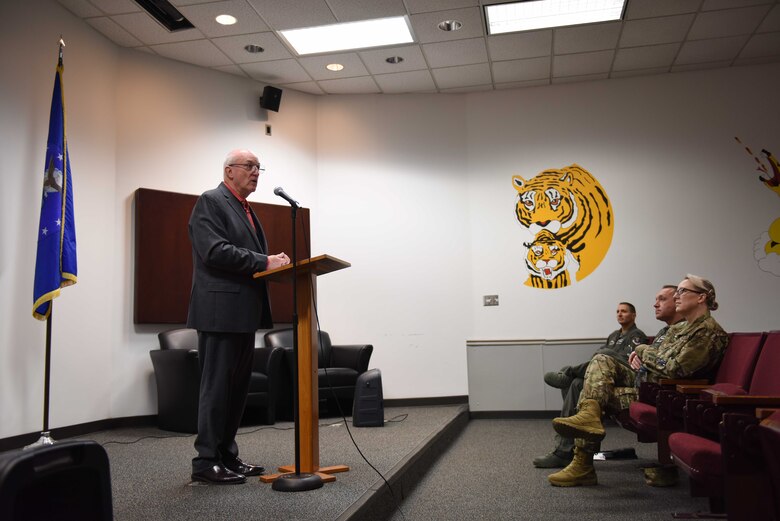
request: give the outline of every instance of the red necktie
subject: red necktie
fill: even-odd
[[[251,226],[256,232],[256,227],[254,221],[252,217],[251,211],[249,206],[248,201],[244,200],[242,204]]]

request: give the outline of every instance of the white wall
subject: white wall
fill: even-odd
[[[312,253],[328,253],[351,262],[353,267],[319,279],[321,325],[340,343],[369,342],[376,346],[371,366],[381,368],[387,399],[466,394],[466,339],[600,337],[614,329],[614,305],[627,299],[639,306],[641,327],[651,334],[659,327],[649,311],[659,284],[677,281],[689,270],[714,280],[722,307],[715,315],[729,331],[776,329],[779,278],[758,270],[752,255],[752,242],[780,213],[780,200],[758,182],[751,160],[733,140],[735,134],[754,147],[780,151],[777,90],[780,68],[777,64],[461,95],[345,96],[313,97],[286,89],[280,114],[261,114],[255,105],[262,87],[255,82],[116,47],[55,3],[15,1],[0,4],[0,109],[0,161],[3,189],[0,217],[0,438],[41,429],[44,325],[31,318],[31,294],[42,168],[58,36],[67,39],[65,80],[79,250],[79,283],[55,301],[51,427],[57,427],[108,418],[156,413],[155,394],[149,353],[162,326],[135,326],[132,322],[132,195],[138,187],[196,193],[217,185],[224,152],[235,146],[251,146],[270,167],[254,200],[276,203],[269,189],[280,184],[312,210]],[[599,268],[577,286],[552,292],[525,287],[511,175],[527,176],[574,161],[594,173],[611,197],[616,221],[612,247]],[[500,294],[500,307],[481,307],[483,294]],[[37,21],[34,32],[18,21],[29,15]],[[264,136],[265,118],[274,126],[274,136]]]

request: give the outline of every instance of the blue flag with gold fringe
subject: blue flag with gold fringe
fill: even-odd
[[[46,320],[51,312],[51,301],[61,293],[59,289],[77,283],[77,264],[73,196],[73,188],[66,136],[66,125],[64,96],[62,84],[63,66],[61,54],[56,72],[51,108],[48,137],[43,177],[43,186],[40,219],[38,233],[32,315],[39,320]]]

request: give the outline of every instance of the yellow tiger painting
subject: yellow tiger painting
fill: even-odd
[[[526,261],[529,277],[525,284],[532,287],[548,289],[562,288],[568,286],[572,283],[572,275],[578,270],[578,264],[571,253],[560,240],[547,230],[541,230],[533,242],[523,244],[527,248]]]
[[[608,196],[602,186],[587,170],[576,164],[559,169],[546,170],[528,180],[518,175],[513,176],[513,185],[518,194],[515,212],[518,221],[534,238],[544,229],[563,243],[579,265],[575,280],[581,281],[596,269],[605,256],[611,244],[614,229],[613,212]]]

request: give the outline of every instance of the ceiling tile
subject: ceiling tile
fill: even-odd
[[[213,0],[168,0],[175,6],[180,6],[197,4],[208,3],[215,1]]]
[[[497,83],[495,87],[496,90],[504,90],[508,89],[529,87],[538,86],[545,86],[550,84],[549,78],[545,78],[545,79],[520,82],[501,83]]]
[[[775,63],[780,62],[780,56],[768,56],[754,57],[744,58],[738,57],[731,65],[755,65],[769,63]]]
[[[780,3],[774,7],[772,9],[758,28],[757,32],[765,32],[780,31]]]
[[[440,11],[467,7],[471,7],[479,5],[479,0],[405,0],[405,3],[409,10],[409,12],[414,14],[435,11]]]
[[[704,0],[701,10],[704,11],[726,9],[771,3],[776,0]]]
[[[683,65],[693,63],[697,63],[723,61],[731,61],[736,57],[745,44],[749,37],[745,35],[733,37],[710,40],[703,40],[689,41],[684,43],[676,60],[674,65]]]
[[[656,17],[674,15],[697,12],[701,4],[701,0],[629,0],[625,20],[640,18]]]
[[[676,65],[672,67],[671,72],[680,72],[698,70],[707,70],[712,68],[712,62],[708,63],[699,63],[680,65]],[[727,61],[728,62],[720,62],[718,66],[725,67],[729,66],[731,62]]]
[[[492,91],[494,87],[490,84],[485,85],[480,85],[464,87],[460,87],[447,89],[441,89],[440,92],[448,94],[469,93],[473,92],[477,92]]]
[[[339,22],[344,22],[382,18],[407,15],[406,9],[402,0],[328,0],[328,3]]]
[[[108,17],[99,17],[97,18],[90,18],[85,21],[115,43],[123,47],[134,47],[141,46],[142,42],[133,36],[118,24]]]
[[[610,73],[610,78],[618,78],[638,76],[646,75],[650,75],[661,74],[669,72],[669,67],[662,67],[658,68],[638,69],[631,70],[619,71],[612,70],[614,71]]]
[[[364,76],[369,74],[359,57],[356,53],[341,53],[298,58],[299,62],[314,80],[328,80],[351,77]],[[343,70],[334,72],[326,69],[327,64],[338,63],[344,66]]]
[[[754,58],[766,56],[775,56],[780,55],[780,32],[774,32],[770,33],[764,33],[753,35],[740,53],[739,58]]]
[[[182,7],[179,11],[208,37],[214,37],[261,32],[270,30],[267,26],[253,9],[243,0],[231,0],[220,2]],[[215,17],[222,14],[228,14],[234,16],[238,21],[232,25],[223,25],[216,22]]]
[[[539,57],[527,59],[495,62],[492,65],[494,81],[500,83],[534,80],[549,78],[551,57]]]
[[[750,34],[754,32],[770,9],[768,5],[708,12],[698,14],[688,36],[691,40],[723,37]]]
[[[680,47],[679,43],[618,49],[613,68],[614,72],[615,71],[664,67],[668,69],[672,65]]]
[[[249,76],[237,65],[224,65],[220,66],[213,67],[213,69],[239,76],[246,78]]]
[[[479,7],[412,15],[410,19],[416,41],[423,43],[427,43],[479,37],[484,36],[483,24]],[[453,31],[444,31],[438,28],[438,24],[446,20],[457,20],[463,24],[459,30]]]
[[[160,55],[180,61],[206,67],[211,67],[230,64],[230,60],[209,40],[196,40],[193,41],[169,43],[152,46],[153,50]]]
[[[437,69],[433,69],[432,72],[439,88],[452,88],[486,84],[491,83],[491,77],[488,63],[478,64]]]
[[[628,47],[659,44],[676,42],[680,42],[684,40],[695,18],[694,14],[676,16],[626,21],[620,40],[620,47]]]
[[[487,37],[491,60],[507,60],[545,56],[551,55],[553,30],[530,31],[529,32],[505,34]]]
[[[437,90],[432,77],[428,70],[419,70],[389,74],[381,74],[374,77],[376,81],[384,93],[426,92]]]
[[[337,20],[324,0],[300,0],[290,1],[268,0],[247,0],[257,11],[266,22],[275,30],[280,30],[334,24]]]
[[[95,16],[100,16],[105,14],[87,0],[59,0],[59,2],[71,12],[77,16],[83,18]]]
[[[147,45],[202,39],[204,35],[196,28],[173,32],[169,32],[145,12],[138,13],[118,15],[110,17],[116,22],[134,36]]]
[[[484,38],[474,38],[476,39],[460,40],[427,44],[423,45],[423,51],[428,63],[431,68],[439,68],[460,65],[465,65],[484,62],[488,62],[487,51]]]
[[[380,93],[380,89],[370,76],[363,77],[339,79],[322,81],[318,82],[319,86],[327,93],[334,94],[365,94]]]
[[[553,77],[577,76],[608,73],[614,56],[614,50],[555,56],[553,63]]]
[[[243,64],[240,66],[244,70],[253,78],[266,83],[273,84],[293,83],[311,81],[311,78],[302,66],[294,59],[281,60]]]
[[[554,48],[555,54],[563,54],[604,50],[613,49],[617,44],[623,22],[610,22],[608,23],[582,25],[555,29]]]
[[[211,39],[234,63],[248,63],[262,61],[279,60],[292,57],[292,55],[281,42],[274,32],[266,32],[262,33],[249,34],[216,38]],[[250,44],[258,45],[265,50],[260,53],[250,53],[243,48]]]
[[[294,83],[282,84],[283,87],[302,92],[304,92],[316,95],[321,95],[325,93],[319,87],[316,82],[301,82],[299,83]]]
[[[560,77],[555,77],[551,80],[553,84],[558,84],[573,83],[578,82],[599,80],[608,79],[608,73],[596,73],[592,74]]]
[[[419,45],[408,45],[410,46],[397,47],[358,52],[371,74],[378,74],[402,72],[414,70],[426,69],[427,65]],[[402,62],[396,64],[388,63],[386,59],[392,56],[398,56],[403,58]]]
[[[137,12],[142,11],[142,8],[137,4],[131,0],[91,0],[91,3],[106,14],[110,15]]]

